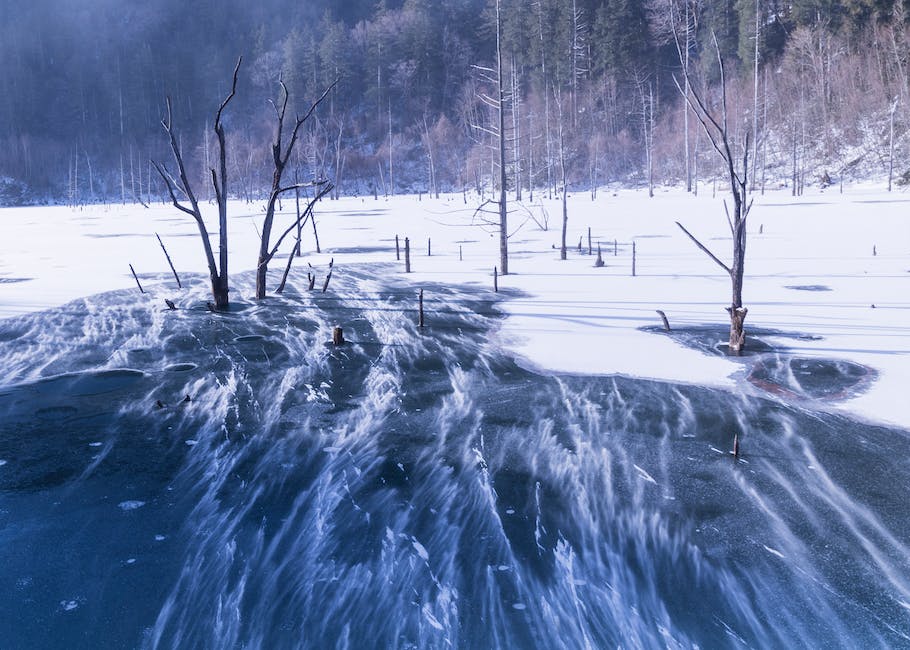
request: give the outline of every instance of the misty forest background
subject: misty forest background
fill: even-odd
[[[340,80],[307,126],[293,166],[300,179],[332,178],[340,194],[491,190],[496,185],[495,122],[487,97],[497,96],[481,68],[495,66],[496,6],[492,0],[345,0],[262,0],[148,0],[140,3],[117,0],[2,0],[0,24],[0,204],[156,200],[165,192],[148,161],[170,159],[161,123],[167,94],[172,97],[180,146],[201,188],[218,149],[211,121],[229,90],[234,63],[243,54],[238,91],[225,116],[232,195],[254,201],[269,188],[272,170],[270,149],[280,77],[290,90],[291,111],[304,112],[335,78]],[[898,0],[501,0],[509,189],[559,192],[564,163],[569,190],[587,190],[613,182],[640,185],[708,181],[723,170],[678,90],[686,57],[694,88],[717,103],[720,75],[712,34],[725,62],[732,125],[740,141],[757,136],[753,182],[788,187],[891,175],[897,184],[910,178],[908,79],[910,63],[910,10]]]

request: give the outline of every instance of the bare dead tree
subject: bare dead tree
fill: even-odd
[[[493,86],[495,98],[481,93],[478,98],[495,113],[495,123],[487,127],[476,123],[472,124],[472,128],[487,134],[495,141],[498,169],[499,197],[498,201],[500,260],[500,275],[508,275],[508,216],[507,193],[508,188],[506,147],[507,143],[506,124],[506,105],[512,100],[507,90],[503,72],[502,17],[500,0],[495,0],[496,58],[495,69],[475,65],[471,67],[480,72],[483,79]]]
[[[210,276],[215,309],[226,309],[229,305],[227,214],[227,173],[225,132],[221,119],[224,111],[236,92],[239,69],[242,61],[241,56],[235,65],[230,93],[221,104],[217,112],[214,127],[219,143],[219,170],[211,169],[211,175],[219,210],[219,261],[216,263],[207,228],[201,212],[197,198],[188,179],[186,168],[176,135],[173,128],[171,98],[166,98],[167,115],[161,122],[169,139],[170,146],[178,172],[177,178],[173,177],[164,165],[156,161],[151,162],[165,183],[169,195],[174,206],[181,211],[193,217],[196,222],[203,245]],[[182,204],[178,194],[182,195],[189,205]]]
[[[563,101],[560,88],[556,83],[553,90],[557,108],[558,124],[558,154],[561,174],[562,186],[562,218],[560,248],[560,260],[567,260],[567,248],[566,244],[568,217],[567,201],[568,187],[568,179],[565,125],[563,110]]]
[[[506,101],[503,74],[502,25],[500,0],[496,0],[496,48],[497,70],[498,114],[500,186],[499,214],[500,220],[500,273],[508,276],[508,252],[507,207],[507,190],[505,140],[505,105]]]
[[[729,124],[724,63],[716,37],[712,34],[720,75],[720,107],[710,108],[701,94],[687,78],[688,94],[674,76],[677,88],[700,123],[713,148],[723,160],[733,199],[732,215],[725,201],[725,208],[733,242],[732,263],[727,265],[678,222],[675,222],[695,244],[730,276],[732,289],[731,304],[727,309],[730,319],[729,351],[735,355],[741,352],[745,342],[744,323],[748,310],[743,306],[742,294],[746,248],[746,221],[752,205],[747,184],[749,165],[750,142],[748,131],[745,135],[740,159],[733,149],[731,129]],[[679,52],[681,47],[677,36],[676,43]],[[689,71],[683,67],[683,73],[688,77]]]
[[[283,81],[279,81],[283,96],[280,106],[274,103],[277,121],[274,141],[272,145],[272,155],[274,166],[271,190],[261,231],[260,249],[256,274],[256,299],[265,298],[267,269],[269,263],[277,251],[277,245],[271,248],[270,241],[277,202],[283,193],[304,187],[314,186],[318,188],[331,187],[328,181],[322,180],[303,184],[297,183],[282,185],[284,172],[298,139],[301,127],[313,114],[315,110],[337,84],[337,80],[328,87],[303,116],[297,116],[292,130],[286,144],[283,144],[286,113],[289,100],[289,92]],[[325,194],[317,191],[314,203]],[[296,221],[291,229],[296,228]],[[287,232],[279,240],[286,236]]]

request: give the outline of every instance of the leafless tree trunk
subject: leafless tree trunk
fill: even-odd
[[[514,55],[511,58],[511,106],[513,157],[513,168],[515,188],[515,198],[519,203],[522,199],[522,194],[520,136],[520,89]]]
[[[280,107],[274,103],[277,120],[275,139],[272,145],[272,156],[274,165],[271,190],[261,231],[260,249],[256,273],[256,299],[265,298],[266,290],[266,280],[268,264],[274,256],[281,241],[288,233],[283,234],[274,246],[270,246],[270,242],[277,202],[282,194],[300,187],[299,182],[283,187],[282,182],[284,172],[299,136],[300,129],[338,82],[333,82],[311,106],[305,115],[297,118],[286,145],[283,144],[284,124],[289,97],[287,88],[283,81],[280,84],[283,94],[283,99]],[[306,184],[321,188],[332,187],[326,180]],[[324,193],[321,189],[317,194],[317,201]],[[297,228],[294,222],[292,229]]]
[[[899,98],[896,97],[893,102],[890,108],[889,125],[889,153],[888,176],[888,190],[890,193],[892,189],[892,185],[894,162],[894,118],[896,109],[897,109]]]
[[[690,89],[689,84],[689,63],[691,48],[691,39],[692,31],[690,27],[690,5],[689,0],[685,0],[685,46],[683,60],[683,67],[685,71],[684,78],[684,93],[688,98]],[[689,111],[685,101],[684,103],[684,148],[687,192],[692,192],[693,171],[689,148]],[[695,193],[697,194],[697,179]]]
[[[755,22],[754,45],[753,74],[753,124],[752,139],[757,152],[759,139],[758,126],[758,120],[759,108],[758,104],[759,88],[759,61],[760,27],[761,21],[760,0],[755,0]],[[752,174],[751,189],[753,192],[756,188],[757,167],[758,156],[754,154],[752,164]]]
[[[508,241],[507,218],[507,189],[505,123],[505,94],[503,74],[501,2],[497,0],[496,5],[496,47],[497,69],[498,111],[499,147],[500,198],[499,204],[500,256],[500,273],[508,276]]]
[[[566,246],[568,216],[567,211],[567,164],[565,146],[565,128],[561,92],[558,86],[554,90],[557,108],[558,124],[558,151],[561,171],[562,183],[562,223],[560,253],[560,260],[567,260],[567,244]]]
[[[428,193],[435,196],[435,198],[439,199],[439,194],[436,177],[436,171],[432,139],[425,114],[422,120],[424,145],[426,149],[428,161]]]
[[[472,66],[480,72],[484,79],[495,87],[495,98],[484,94],[478,94],[479,99],[495,113],[495,125],[488,126],[477,124],[471,126],[490,138],[490,154],[491,182],[494,191],[498,180],[499,199],[490,203],[498,203],[500,258],[500,274],[508,275],[508,235],[507,218],[508,214],[507,195],[508,184],[507,171],[505,118],[506,104],[506,88],[503,73],[502,29],[501,3],[497,0],[495,5],[496,11],[496,61],[495,68]]]
[[[645,149],[645,164],[648,181],[648,193],[649,197],[654,197],[653,166],[653,137],[655,124],[653,86],[649,81],[647,95],[645,95],[644,88],[644,79],[639,79],[637,83],[641,101],[641,113],[644,143]]]
[[[393,162],[393,138],[392,123],[391,102],[389,102],[388,109],[388,118],[389,150],[389,182],[387,195],[388,194],[394,195],[395,191],[394,189]]]
[[[335,141],[335,149],[334,153],[335,159],[335,176],[334,189],[332,195],[335,200],[339,199],[339,194],[344,164],[344,155],[342,149],[342,139],[344,127],[344,114],[342,113],[338,119],[338,132]]]
[[[220,156],[220,167],[218,171],[211,169],[211,175],[219,210],[219,264],[216,264],[207,229],[195,194],[188,179],[183,157],[172,124],[172,109],[170,96],[166,99],[167,115],[162,124],[168,136],[170,146],[178,171],[178,179],[174,178],[163,165],[155,161],[152,162],[165,184],[173,205],[178,209],[192,216],[196,222],[203,245],[209,271],[215,309],[226,309],[229,305],[227,214],[226,204],[228,196],[227,189],[226,149],[225,134],[221,119],[224,110],[235,94],[239,70],[243,58],[239,58],[234,69],[231,92],[222,103],[217,112],[214,127],[219,142]],[[189,203],[189,207],[181,203],[177,195],[179,191]]]

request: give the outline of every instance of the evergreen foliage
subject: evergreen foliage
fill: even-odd
[[[162,187],[149,179],[148,159],[164,157],[167,144],[160,127],[165,95],[171,97],[191,175],[203,178],[213,150],[212,116],[230,81],[227,70],[241,53],[247,62],[227,125],[234,192],[248,200],[262,195],[268,187],[269,100],[277,96],[279,78],[288,86],[296,111],[303,111],[337,76],[341,80],[309,126],[294,164],[302,179],[336,177],[341,192],[428,191],[431,182],[437,189],[492,188],[490,157],[476,128],[484,116],[477,66],[491,66],[494,46],[489,0],[327,0],[250,2],[246,0],[47,1],[5,0],[0,29],[0,177],[31,194],[64,202],[161,198]],[[561,114],[572,160],[569,185],[643,178],[646,143],[652,142],[656,178],[678,182],[682,176],[682,102],[674,83],[682,64],[667,25],[677,27],[688,2],[693,30],[689,51],[693,74],[708,88],[718,81],[710,44],[715,34],[744,113],[757,109],[762,113],[763,166],[778,177],[791,178],[790,165],[801,165],[803,174],[848,168],[851,159],[881,160],[882,129],[896,96],[897,155],[907,157],[901,136],[907,123],[910,34],[907,10],[902,0],[758,0],[761,106],[752,107],[756,0],[502,0],[506,76],[510,78],[509,111],[515,110],[510,189],[517,183],[556,190],[554,139]],[[654,125],[643,121],[643,96],[653,95]],[[5,191],[3,201],[26,200],[22,191]],[[710,160],[699,163],[709,174]]]

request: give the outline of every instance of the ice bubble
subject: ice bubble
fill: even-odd
[[[71,611],[77,608],[80,604],[75,600],[65,600],[60,602],[61,608],[65,611]]]
[[[154,538],[156,542],[157,541],[160,542],[160,541],[164,541],[166,538],[165,536],[160,534],[156,534]]]
[[[184,442],[188,446],[194,446],[198,444],[198,441],[194,439],[189,439]]]
[[[124,511],[128,511],[135,510],[144,506],[146,502],[137,500],[129,500],[118,503],[118,507]]]

